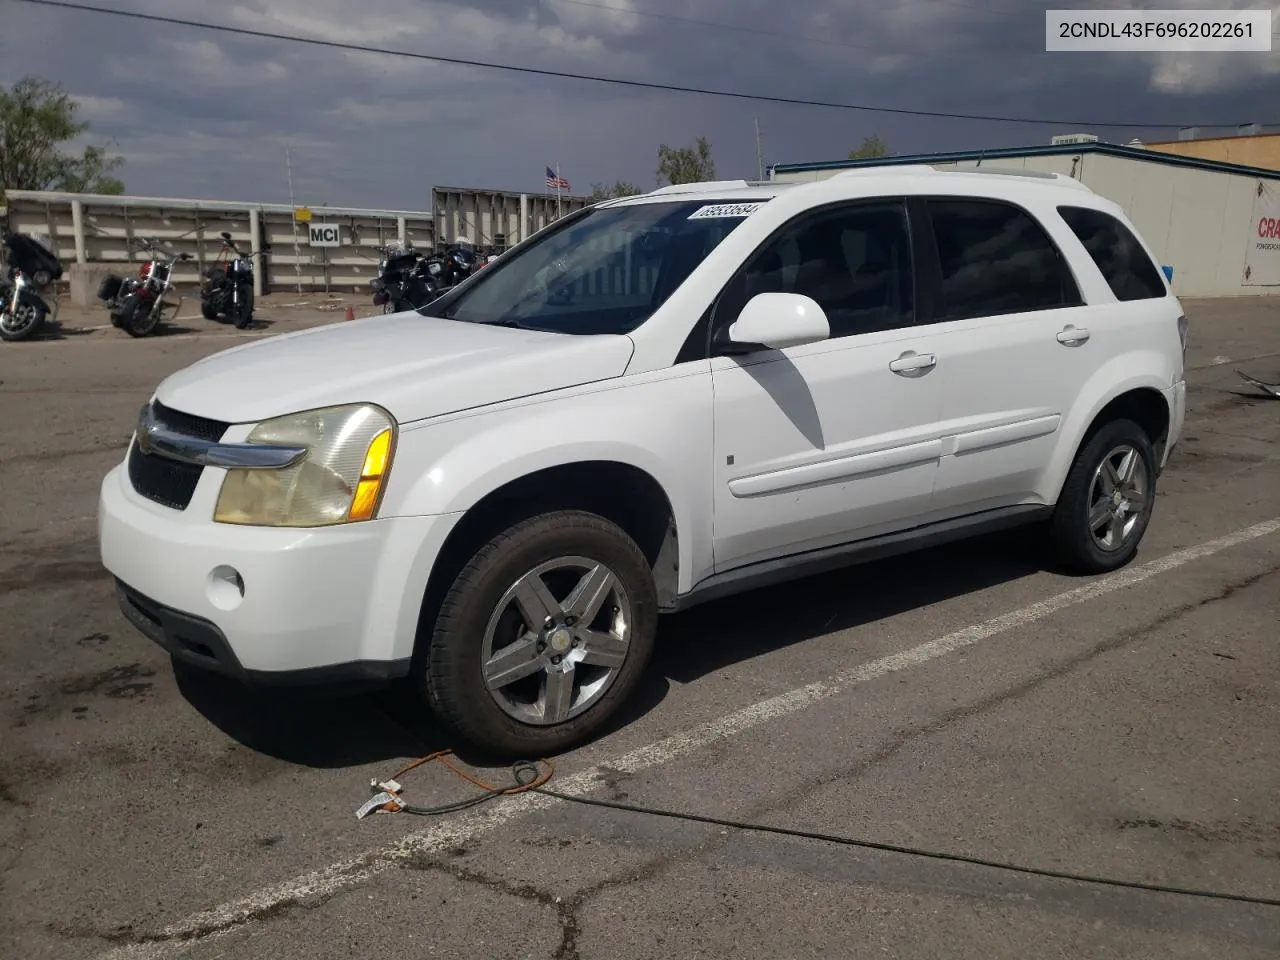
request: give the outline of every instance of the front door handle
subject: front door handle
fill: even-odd
[[[889,369],[896,374],[907,376],[926,373],[937,365],[936,357],[931,354],[918,354],[913,351],[907,351],[889,364]]]
[[[1058,342],[1068,346],[1078,346],[1088,341],[1091,335],[1087,329],[1077,328],[1071,325],[1067,325],[1057,335]]]

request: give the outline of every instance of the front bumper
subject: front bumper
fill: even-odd
[[[121,611],[137,628],[181,661],[249,681],[297,684],[352,679],[389,679],[406,674],[413,649],[419,611],[430,568],[453,518],[431,517],[390,518],[323,529],[256,528],[214,523],[210,518],[224,471],[206,468],[187,510],[175,510],[144,499],[133,490],[123,466],[108,473],[101,486],[98,519],[101,562],[116,580]]]
[[[1162,454],[1160,466],[1161,471],[1167,464],[1171,454],[1181,437],[1186,418],[1186,383],[1184,379],[1179,379],[1164,393],[1170,412],[1170,417],[1168,433]]]
[[[228,677],[249,685],[292,686],[321,686],[329,688],[356,689],[381,686],[408,673],[409,660],[353,661],[299,669],[263,670],[246,668],[219,627],[213,622],[157,603],[121,581],[116,579],[117,602],[124,617],[145,636],[154,641],[177,661]]]

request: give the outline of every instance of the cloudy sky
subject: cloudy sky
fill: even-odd
[[[182,0],[84,0],[101,6],[294,35],[546,69],[790,97],[923,110],[1079,121],[1079,126],[978,122],[770,104],[516,74],[146,23],[3,0],[0,81],[9,83],[30,72],[60,82],[79,99],[97,142],[112,141],[127,163],[121,172],[129,194],[288,202],[285,145],[290,149],[297,202],[416,210],[429,208],[432,184],[542,191],[545,166],[558,164],[576,194],[618,179],[653,186],[658,144],[686,145],[702,134],[710,139],[720,177],[756,176],[755,120],[759,119],[765,163],[842,158],[867,135],[879,135],[897,154],[1046,143],[1054,133],[1089,131],[1113,141],[1174,139],[1180,124],[1280,122],[1280,45],[1276,52],[1175,55],[1045,53],[1045,6],[1006,0],[637,0]],[[1263,6],[1163,0],[1159,9]],[[1169,124],[1166,130],[1092,127],[1090,121]]]

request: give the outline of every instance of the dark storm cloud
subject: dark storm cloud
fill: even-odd
[[[543,167],[558,164],[577,192],[619,178],[652,185],[657,145],[710,137],[720,176],[754,176],[756,168],[755,118],[761,122],[765,162],[839,158],[873,132],[902,152],[1043,143],[1062,127],[960,121],[763,104],[521,75],[340,51],[9,4],[0,73],[6,83],[27,72],[52,76],[82,98],[97,139],[112,139],[127,162],[123,172],[130,193],[255,200],[287,200],[284,146],[289,144],[300,202],[425,209],[433,183],[540,190]],[[1275,57],[1268,54],[1207,54],[1191,57],[1045,53],[1042,9],[1017,10],[1008,0],[795,0],[784,8],[765,0],[599,0],[604,7],[580,0],[477,0],[465,4],[410,0],[250,0],[211,7],[195,0],[123,0],[127,9],[340,41],[568,71],[783,96],[943,111],[1081,120],[1081,128],[1118,141],[1176,132],[1090,128],[1085,120],[1162,123],[1271,121],[1280,100]]]

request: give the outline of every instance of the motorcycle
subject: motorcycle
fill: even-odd
[[[438,277],[442,287],[446,289],[462,282],[471,276],[479,267],[479,258],[473,245],[467,240],[459,238],[442,253],[428,259],[428,264],[439,264],[438,270],[431,267],[433,275]]]
[[[252,320],[254,305],[253,257],[262,255],[262,251],[246,254],[241,251],[234,242],[229,232],[224,231],[220,235],[223,241],[223,254],[234,254],[234,256],[216,263],[207,269],[201,285],[201,313],[206,320],[228,319],[239,329],[245,328]]]
[[[42,295],[63,273],[62,265],[52,250],[33,237],[4,231],[3,244],[7,251],[7,267],[0,284],[0,340],[17,341],[31,338],[42,327],[50,313],[50,307]]]
[[[105,278],[99,286],[98,297],[107,305],[112,325],[125,330],[132,337],[143,337],[152,334],[161,321],[165,310],[179,305],[167,303],[163,297],[172,289],[172,268],[174,263],[194,259],[189,253],[176,254],[162,249],[156,239],[140,239],[132,242],[148,254],[149,259],[140,266],[135,277],[123,278],[113,274]]]
[[[425,257],[411,247],[400,243],[394,243],[378,248],[381,255],[378,276],[370,281],[374,305],[382,306],[384,315],[416,309],[435,299],[440,294],[440,284],[436,277],[440,272],[438,263],[433,271],[430,258]]]

